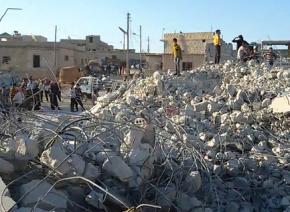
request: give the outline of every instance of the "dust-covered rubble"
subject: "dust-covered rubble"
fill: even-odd
[[[0,162],[6,166],[0,167],[0,174],[3,180],[0,185],[2,190],[1,205],[6,211],[13,206],[13,211],[27,211],[33,209],[40,211],[54,209],[58,211],[125,211],[131,208],[147,211],[208,211],[290,211],[290,142],[288,105],[282,111],[277,108],[277,98],[286,98],[289,92],[290,71],[278,67],[271,70],[264,64],[257,64],[252,61],[245,64],[228,61],[220,66],[207,65],[191,71],[182,73],[181,78],[168,73],[156,71],[151,77],[134,79],[124,84],[117,90],[98,98],[94,107],[80,116],[61,115],[47,120],[45,114],[29,112],[16,114],[23,117],[21,124],[11,117],[3,117],[0,122],[5,126],[8,122],[10,127],[3,127],[1,131]]]

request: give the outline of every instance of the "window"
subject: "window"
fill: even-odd
[[[2,59],[2,64],[9,64],[11,60],[11,57],[9,56],[3,56]]]
[[[93,37],[89,37],[89,42],[92,43],[93,43]]]
[[[69,61],[69,56],[67,55],[64,56],[64,61]]]
[[[35,68],[39,68],[40,66],[40,55],[33,55],[33,67]]]
[[[192,67],[192,62],[183,62],[182,65],[182,70],[191,70],[193,66]]]

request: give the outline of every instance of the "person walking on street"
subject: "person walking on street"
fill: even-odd
[[[217,29],[213,37],[213,43],[215,47],[215,59],[214,63],[217,64],[221,63],[220,62],[221,50],[221,39],[220,34],[221,36],[221,32],[218,28],[218,31]]]
[[[60,109],[60,108],[58,104],[58,100],[59,88],[56,82],[51,82],[50,85],[50,97],[51,109],[54,110],[57,108],[59,111]]]
[[[180,76],[180,62],[182,59],[182,53],[180,45],[177,43],[177,39],[175,38],[173,38],[173,50],[172,52],[174,60],[175,67],[175,71],[176,71],[175,75]]]
[[[44,82],[44,91],[45,97],[47,102],[49,102],[49,95],[50,85],[50,81],[47,79],[45,79]]]
[[[78,111],[78,104],[76,100],[76,94],[74,85],[75,85],[73,81],[71,84],[70,96],[71,98],[70,108],[72,113],[73,112]]]
[[[44,88],[44,81],[39,79],[38,84],[38,86],[40,94],[40,101],[43,102]]]
[[[84,112],[85,109],[83,105],[82,100],[81,101],[82,96],[81,87],[80,89],[79,84],[76,84],[75,91],[75,97],[77,104],[79,104]],[[78,107],[77,110],[78,112]]]
[[[24,88],[20,87],[16,89],[16,93],[13,98],[13,105],[16,107],[20,107],[23,103],[25,99],[24,92],[23,94],[23,89]]]

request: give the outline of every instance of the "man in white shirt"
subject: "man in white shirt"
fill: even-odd
[[[17,91],[13,98],[13,102],[15,106],[16,107],[20,107],[18,106],[22,105],[23,102],[25,98],[24,94],[22,90],[22,88],[17,88]]]
[[[237,59],[242,62],[246,62],[247,60],[248,53],[248,49],[246,44],[244,41],[241,46],[239,48],[237,54]]]

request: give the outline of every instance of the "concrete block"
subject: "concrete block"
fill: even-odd
[[[1,158],[0,159],[0,173],[3,174],[12,174],[15,170],[15,168],[13,164],[8,161]]]
[[[32,181],[26,184],[21,185],[19,189],[19,193],[21,197],[23,195],[27,192],[29,192],[29,194],[25,196],[23,200],[21,202],[21,206],[28,207],[33,207],[38,200],[43,197],[46,193],[52,186],[52,185],[45,181],[41,182],[40,180],[32,180]],[[48,194],[43,200],[39,202],[38,207],[45,210],[60,209],[66,209],[67,205],[66,199],[64,194],[60,192],[53,188],[52,189]],[[33,187],[36,186],[36,187],[33,191],[32,189]]]
[[[104,162],[102,167],[105,172],[110,175],[117,178],[121,181],[124,182],[128,182],[133,176],[133,172],[131,168],[125,163],[121,157],[117,156],[112,156],[107,159]]]

